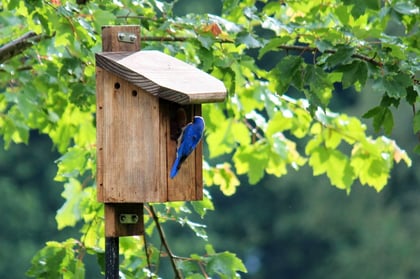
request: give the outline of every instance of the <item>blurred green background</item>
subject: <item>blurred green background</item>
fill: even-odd
[[[395,167],[388,186],[378,194],[371,188],[356,185],[348,197],[345,192],[330,186],[324,177],[313,177],[309,169],[305,167],[298,172],[291,170],[285,178],[278,179],[268,176],[257,186],[248,186],[246,179],[242,180],[237,193],[231,197],[223,196],[216,187],[210,188],[216,208],[216,212],[210,212],[206,219],[210,241],[217,250],[230,250],[242,258],[249,271],[243,278],[420,278],[420,266],[418,262],[420,255],[420,220],[418,216],[420,209],[419,173],[416,168],[419,157],[411,153],[418,140],[411,130],[411,107],[401,105],[395,112],[395,128],[392,137],[408,151],[413,161],[413,167],[408,169],[403,165]],[[12,145],[8,151],[0,150],[0,221],[2,225],[0,232],[0,278],[24,278],[32,257],[49,240],[63,240],[68,237],[77,235],[78,228],[57,231],[54,216],[64,200],[60,196],[63,189],[62,185],[53,181],[56,171],[54,161],[58,156],[48,139],[36,133],[31,133],[30,145]],[[349,90],[342,91],[338,84],[333,109],[340,110],[359,117],[378,102],[381,96],[372,95],[367,88],[362,94]],[[167,233],[176,254],[193,252],[199,247],[194,236],[183,228],[169,227]],[[220,13],[221,1],[177,1],[175,12],[180,16],[191,12],[206,13]],[[87,278],[101,278],[93,259],[88,259]],[[279,57],[266,57],[266,61],[278,61]],[[390,33],[398,30],[390,26]]]

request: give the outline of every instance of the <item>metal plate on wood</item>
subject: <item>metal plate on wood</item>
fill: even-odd
[[[133,33],[123,32],[118,32],[118,41],[123,42],[130,43],[134,43],[137,39],[137,35]]]
[[[136,214],[120,214],[119,219],[121,224],[136,224],[139,220],[139,216]]]

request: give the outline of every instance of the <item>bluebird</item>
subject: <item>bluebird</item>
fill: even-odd
[[[178,140],[178,145],[176,154],[176,158],[173,164],[170,174],[170,178],[173,179],[177,174],[181,166],[181,165],[192,152],[200,141],[203,135],[204,127],[205,126],[203,118],[199,116],[194,116],[193,122],[188,124],[184,127]]]

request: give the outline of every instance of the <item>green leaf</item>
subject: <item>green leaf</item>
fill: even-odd
[[[350,187],[354,180],[355,176],[353,169],[348,158],[338,150],[325,148],[321,146],[313,149],[310,155],[309,162],[313,169],[313,175],[320,175],[326,173],[332,184],[341,189],[345,189],[348,193],[350,191]]]
[[[378,192],[383,189],[387,182],[389,174],[388,173],[389,170],[387,162],[383,160],[376,159],[373,157],[368,157],[359,153],[358,155],[353,156],[351,164],[355,169],[360,181],[364,185],[369,185],[374,187]]]
[[[323,174],[327,171],[327,162],[329,159],[330,154],[329,154],[327,149],[321,146],[312,149],[308,149],[310,150],[309,165],[312,167],[313,171],[313,175],[315,176]]]
[[[339,45],[335,47],[337,48],[335,53],[330,55],[326,60],[326,65],[331,68],[332,68],[338,65],[346,64],[350,62],[355,51],[354,48],[347,45]]]
[[[349,6],[345,5],[339,5],[336,9],[335,13],[342,24],[347,25],[349,21],[350,15],[350,11]]]
[[[72,227],[75,226],[76,222],[80,220],[81,214],[79,205],[80,197],[84,196],[81,184],[76,179],[72,179],[64,185],[64,191],[61,196],[67,201],[63,205],[57,212],[56,219],[59,231],[60,230],[68,226]]]
[[[233,172],[229,163],[220,164],[216,165],[213,169],[204,172],[204,180],[207,185],[219,185],[221,190],[224,195],[228,196],[232,195],[236,192],[236,188],[240,185],[240,183],[234,172]]]
[[[397,108],[399,106],[400,100],[400,99],[393,98],[388,96],[389,95],[383,95],[382,99],[381,100],[380,105],[384,107],[389,107],[393,105],[393,106]]]
[[[271,51],[280,51],[279,45],[280,46],[286,43],[290,40],[290,38],[286,36],[281,36],[283,37],[276,37],[271,39],[267,42],[264,45],[259,51],[258,59],[260,59],[267,53]]]
[[[257,48],[261,46],[261,43],[253,36],[248,32],[244,32],[239,34],[238,35],[237,39],[236,39],[239,44],[242,44],[246,45],[247,48]]]
[[[415,5],[416,4],[410,2],[406,2],[398,1],[391,7],[397,12],[404,15],[414,15],[419,13],[419,7]]]
[[[36,254],[32,260],[32,267],[28,270],[27,275],[32,277],[41,278],[61,278],[61,265],[63,261],[66,256],[67,251],[57,242],[47,242],[47,246],[45,247]]]
[[[85,273],[84,264],[79,258],[75,257],[74,247],[78,242],[73,239],[69,239],[61,243],[53,241],[47,242],[46,246],[36,254],[32,260],[32,265],[26,275],[42,279],[55,278],[61,278],[68,279],[72,278],[77,279],[83,279]]]
[[[271,138],[275,133],[280,132],[291,129],[292,128],[293,114],[289,111],[278,111],[271,119],[268,123],[266,131],[266,137]]]
[[[55,161],[58,165],[58,171],[55,180],[60,181],[64,181],[69,178],[75,178],[80,175],[84,173],[86,167],[87,161],[87,155],[86,150],[85,150],[76,146],[70,148],[67,153],[66,153]]]
[[[315,44],[319,51],[322,53],[326,50],[330,50],[333,49],[333,44],[332,46],[331,42],[324,40],[319,40],[315,41]]]
[[[205,228],[207,226],[196,222],[194,222],[185,217],[184,217],[176,219],[178,220],[176,221],[183,226],[186,225],[196,234],[196,236],[201,238],[205,240],[209,239],[208,238]]]
[[[111,12],[106,10],[99,9],[95,9],[93,12],[93,16],[94,20],[93,23],[94,23],[96,27],[95,29],[98,30],[103,26],[108,25],[116,20],[116,16]]]
[[[235,153],[233,157],[233,161],[238,174],[247,174],[249,178],[249,184],[255,184],[261,180],[264,174],[267,164],[268,160],[269,146],[263,143],[257,143],[255,144],[238,148]]]
[[[222,154],[231,152],[238,143],[243,144],[247,144],[250,140],[249,135],[249,131],[243,123],[238,122],[233,119],[227,120],[221,111],[214,109],[210,109],[214,114],[209,115],[209,122],[206,118],[206,124],[208,128],[208,132],[207,141],[210,145],[209,149],[210,157],[214,157],[222,155]],[[237,135],[234,133],[238,133]]]
[[[351,13],[355,18],[359,18],[361,16],[365,14],[366,9],[374,9],[376,10],[380,8],[380,4],[375,0],[345,0],[343,1],[345,5],[351,5],[352,7]]]
[[[283,23],[282,21],[277,19],[273,17],[266,17],[262,23],[262,27],[266,29],[274,31],[277,35],[284,35],[283,33],[290,33],[294,30],[293,29],[292,25],[288,25]],[[276,10],[278,11],[278,5]],[[275,36],[278,37],[280,36]]]
[[[329,102],[332,96],[332,84],[333,84],[330,80],[330,76],[319,67],[311,65],[307,65],[306,69],[306,73],[304,79],[309,89],[305,90],[305,95],[309,100],[313,104],[317,106],[325,107]]]
[[[391,75],[374,80],[372,87],[376,92],[382,93],[386,92],[389,97],[396,98],[400,98],[406,96],[407,92],[406,88],[412,83],[410,77],[405,74],[401,73],[396,73],[398,74]]]
[[[394,124],[393,116],[391,110],[388,108],[386,108],[384,113],[383,120],[383,125],[385,134],[390,135],[392,131]]]
[[[184,278],[189,279],[205,279],[207,278],[203,275],[198,273],[190,275],[189,275],[186,277]],[[187,270],[188,272],[188,269],[184,268],[183,269],[183,270]],[[194,264],[195,267],[198,267],[196,266],[198,265]]]
[[[413,122],[413,132],[416,133],[420,131],[420,111],[417,111],[414,117]]]
[[[392,130],[394,126],[394,123],[392,111],[387,107],[382,106],[378,106],[373,108],[367,112],[361,117],[366,118],[373,118],[373,126],[376,132],[378,132],[383,125],[384,130],[386,134],[391,134]]]
[[[406,99],[409,104],[412,105],[416,102],[418,94],[414,89],[414,86],[409,86],[407,89],[407,94]]]
[[[204,195],[203,200],[199,201],[191,201],[191,204],[196,213],[198,213],[199,214],[202,219],[206,213],[209,210],[215,210],[214,205],[211,199],[211,197],[208,191],[206,190],[202,190],[204,191]]]
[[[361,116],[364,118],[372,118],[376,116],[377,114],[381,113],[381,112],[383,108],[379,106],[375,107],[371,109]]]
[[[363,86],[366,82],[368,75],[368,69],[366,63],[362,61],[356,61],[356,60],[349,64],[343,65],[337,69],[339,71],[343,73],[342,79],[343,89],[347,88],[355,84],[357,81]]]
[[[215,41],[215,40],[214,36],[207,34],[202,34],[197,36],[197,40],[200,42],[203,47],[209,50],[211,49]]]
[[[271,73],[273,77],[273,82],[275,87],[275,91],[280,95],[287,92],[291,82],[295,75],[303,75],[299,70],[301,69],[301,65],[303,61],[302,57],[289,55],[283,58],[276,66]]]
[[[213,254],[208,257],[206,269],[207,269],[209,275],[212,276],[219,277],[223,279],[240,278],[238,273],[238,271],[246,273],[247,271],[244,265],[241,260],[237,258],[235,254],[228,252],[223,252],[221,253]]]

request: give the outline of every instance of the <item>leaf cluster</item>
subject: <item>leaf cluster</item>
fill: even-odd
[[[372,118],[375,131],[391,135],[394,125],[392,108],[407,102],[415,111],[413,132],[420,131],[420,115],[416,110],[417,97],[420,92],[418,74],[420,70],[418,28],[419,8],[409,0],[379,2],[375,1],[286,1],[224,0],[221,15],[195,15],[175,16],[172,11],[173,3],[155,0],[90,2],[82,6],[70,1],[1,1],[0,45],[4,45],[14,37],[29,31],[45,35],[45,39],[15,55],[0,66],[0,132],[7,148],[11,142],[28,143],[30,130],[36,130],[48,135],[62,156],[57,160],[58,170],[56,180],[64,182],[64,202],[56,217],[59,229],[82,222],[80,240],[69,239],[63,242],[50,242],[34,258],[28,275],[41,278],[56,277],[83,278],[83,256],[85,252],[95,254],[102,263],[104,251],[102,206],[95,201],[96,146],[95,141],[95,80],[94,53],[101,50],[100,26],[114,24],[141,24],[143,49],[157,49],[203,69],[224,82],[229,94],[228,100],[220,104],[203,105],[203,112],[206,122],[206,141],[208,145],[208,161],[204,163],[204,180],[207,185],[218,185],[224,194],[233,195],[240,184],[239,176],[245,175],[251,184],[256,184],[266,175],[282,176],[305,165],[310,165],[313,175],[325,174],[332,185],[349,192],[356,181],[380,191],[387,183],[392,167],[401,160],[410,165],[409,156],[393,141],[385,136],[371,136],[359,117],[336,112],[331,109],[331,101],[337,93],[334,86],[340,82],[343,87],[378,96],[378,105],[365,113],[364,118]],[[175,274],[181,272],[187,278],[204,278],[209,277],[234,278],[246,270],[242,262],[231,252],[215,252],[208,244],[204,255],[193,254],[188,257],[179,257],[162,250],[162,233],[157,243],[130,239],[123,240],[121,252],[125,257],[120,270],[126,278],[158,277],[161,257],[168,257],[175,262]],[[189,204],[175,203],[157,206],[157,220],[150,212],[145,214],[146,235],[152,238],[159,234],[158,227],[167,222],[190,228],[197,237],[207,240],[205,226],[195,220],[214,208],[211,197],[208,193],[203,201]],[[396,24],[402,29],[397,33],[389,28]]]

